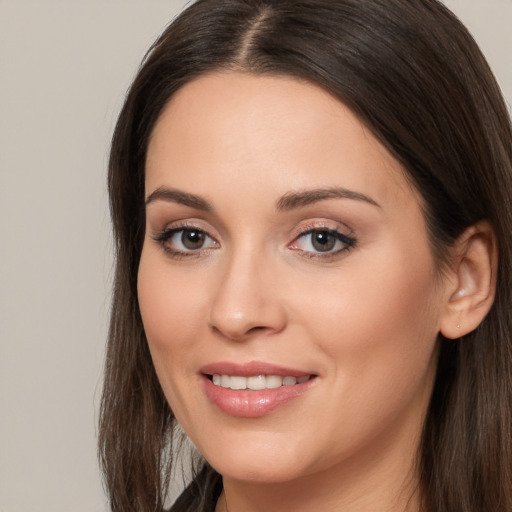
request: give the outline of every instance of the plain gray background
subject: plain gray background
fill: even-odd
[[[105,185],[107,155],[111,132],[125,92],[148,46],[186,2],[181,0],[0,0],[0,512],[105,512],[107,508],[96,459],[96,422],[101,383],[103,348],[107,329],[112,265],[109,218]],[[492,65],[510,106],[512,99],[512,0],[446,0],[448,4],[470,28]]]

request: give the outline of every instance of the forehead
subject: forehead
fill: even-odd
[[[172,97],[155,125],[149,145],[146,164],[146,195],[156,188],[163,185],[187,189],[206,196],[212,195],[217,188],[236,185],[241,193],[254,195],[264,186],[268,196],[273,189],[277,195],[291,190],[315,187],[340,186],[375,195],[383,202],[397,203],[417,198],[404,177],[402,167],[353,113],[344,104],[320,87],[290,77],[258,76],[241,73],[224,72],[204,75],[184,86]]]

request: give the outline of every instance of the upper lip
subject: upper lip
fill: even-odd
[[[305,376],[313,375],[314,373],[297,369],[259,361],[254,361],[243,363],[224,361],[207,364],[199,369],[200,373],[206,375],[216,375],[245,376],[245,377],[261,375],[274,375],[283,377],[292,376],[299,378]]]

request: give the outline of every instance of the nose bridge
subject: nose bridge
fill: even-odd
[[[211,327],[231,339],[244,339],[252,333],[265,331],[269,333],[279,331],[284,327],[285,321],[284,309],[277,299],[276,289],[272,285],[272,275],[274,271],[272,258],[263,251],[247,245],[232,251],[229,257],[223,263],[223,267],[218,277],[217,286],[211,303],[210,320]]]

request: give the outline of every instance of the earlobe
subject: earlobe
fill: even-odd
[[[444,337],[452,339],[459,338],[472,331],[480,324],[490,309],[494,300],[496,285],[497,263],[497,246],[495,234],[489,222],[483,220],[465,230],[463,234],[458,238],[453,248],[453,268],[454,278],[451,282],[451,288],[447,290],[447,303],[441,320],[440,331]]]

